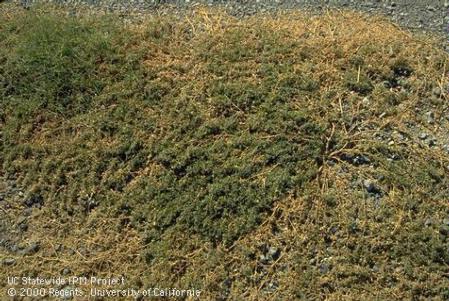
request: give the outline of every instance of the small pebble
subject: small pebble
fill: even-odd
[[[367,157],[362,155],[358,155],[353,158],[353,164],[358,165],[368,164],[371,163],[370,159]]]
[[[3,265],[8,266],[14,265],[16,262],[17,261],[13,258],[6,258],[2,260],[3,264]]]
[[[426,140],[427,145],[430,147],[435,146],[437,141],[435,140],[437,139],[431,138],[430,138]]]
[[[23,215],[25,216],[29,216],[32,215],[33,209],[34,208],[25,208],[23,211]]]
[[[277,260],[279,258],[280,254],[280,250],[278,248],[274,247],[270,247],[268,251],[268,255],[274,260]]]
[[[40,247],[39,243],[35,242],[21,251],[22,255],[32,255],[38,252],[40,248]]]
[[[262,253],[259,257],[259,260],[263,263],[267,263],[269,262],[269,258],[263,254]]]
[[[430,112],[425,113],[427,123],[432,124],[435,122],[435,116],[433,112],[432,111],[428,111]]]
[[[277,290],[278,286],[279,288],[279,284],[275,281],[271,282],[270,282],[268,286],[268,288],[270,291],[274,291]]]
[[[321,265],[320,263],[319,270],[321,274],[325,274],[329,272],[330,268],[328,264],[324,263],[322,263]]]
[[[24,232],[28,230],[28,225],[25,223],[23,223],[19,225],[19,227],[20,231]]]
[[[364,188],[365,188],[368,193],[374,193],[376,194],[380,192],[379,188],[377,188],[374,182],[370,180],[364,180],[363,183]]]
[[[428,136],[428,134],[423,132],[419,134],[419,139],[423,140],[427,138]]]

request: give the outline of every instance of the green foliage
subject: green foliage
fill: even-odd
[[[48,205],[61,208],[72,214],[79,208],[83,213],[93,207],[84,201],[86,194],[94,193],[98,208],[108,208],[121,199],[127,199],[126,213],[132,215],[135,226],[148,228],[159,237],[172,228],[198,234],[210,241],[229,244],[256,227],[277,201],[289,192],[300,189],[302,184],[315,176],[317,168],[315,160],[320,155],[322,127],[314,121],[307,109],[294,107],[288,100],[302,91],[311,92],[318,88],[317,83],[306,75],[287,73],[283,81],[268,77],[261,86],[246,80],[206,81],[209,102],[195,103],[193,96],[176,94],[188,83],[157,76],[157,70],[144,70],[135,62],[143,53],[141,49],[125,52],[124,48],[135,42],[130,34],[127,41],[117,29],[105,21],[93,26],[90,21],[44,15],[24,18],[26,26],[16,33],[18,42],[9,46],[13,55],[8,55],[4,74],[8,81],[1,91],[8,100],[10,108],[18,102],[21,107],[7,123],[8,133],[5,168],[12,173],[24,170],[26,185],[39,185],[48,198],[52,197]],[[40,136],[39,128],[35,128],[37,110],[54,113],[50,119],[64,121],[62,129],[54,128],[49,134],[53,139],[46,142],[43,150],[33,144],[21,144],[19,135],[13,134],[13,123],[19,131],[30,125],[29,138]],[[235,62],[258,55],[260,44],[253,47],[229,47],[213,54],[215,60]],[[153,42],[168,43],[168,36],[174,33],[167,23],[152,22],[143,33]],[[242,32],[231,31],[229,38],[236,45],[242,37]],[[223,64],[225,73],[235,72],[233,65]],[[140,175],[147,168],[158,169],[156,173]],[[182,66],[173,66],[171,71],[182,72]],[[261,30],[263,38],[274,39]],[[284,72],[278,67],[274,67],[274,73]],[[267,56],[273,50],[262,50]],[[61,186],[58,195],[53,192]]]
[[[370,94],[374,87],[370,79],[364,74],[356,71],[352,71],[345,74],[345,83],[346,87],[350,90],[358,93],[362,95],[366,95]]]
[[[130,229],[144,238],[145,247],[137,251],[151,268],[170,267],[151,274],[151,283],[203,284],[203,275],[215,273],[209,282],[217,287],[228,281],[231,289],[247,292],[249,287],[263,291],[279,277],[279,283],[287,283],[294,289],[277,290],[279,299],[335,297],[331,292],[384,287],[408,292],[417,298],[447,293],[444,282],[448,258],[447,198],[449,186],[446,167],[449,161],[438,147],[428,147],[415,136],[418,129],[431,127],[416,116],[414,109],[427,104],[416,100],[430,94],[434,83],[439,83],[448,60],[426,45],[405,48],[403,42],[384,45],[391,38],[361,30],[353,44],[353,28],[337,30],[336,23],[369,25],[365,19],[349,22],[341,16],[324,16],[329,23],[314,22],[315,29],[302,31],[294,21],[270,19],[258,27],[250,20],[230,21],[223,17],[213,20],[200,13],[187,21],[174,22],[170,17],[154,17],[136,26],[124,27],[110,18],[75,18],[43,12],[34,14],[20,14],[16,18],[0,17],[0,122],[1,130],[0,159],[2,171],[28,189],[26,199],[33,206],[43,206],[41,221],[77,221],[83,231],[90,231],[83,222],[101,216],[114,221],[117,232]],[[265,241],[271,242],[278,261],[269,261],[266,253],[271,249]],[[439,100],[432,109],[438,119],[445,109]],[[372,178],[374,187],[368,189],[363,182]],[[417,60],[403,60],[414,52]],[[427,287],[413,287],[421,281]],[[265,247],[254,246],[263,241]]]
[[[14,50],[13,54],[8,57],[6,65],[4,97],[17,99],[20,107],[28,106],[22,102],[35,102],[35,109],[48,109],[57,113],[70,114],[82,112],[89,109],[93,96],[101,92],[106,83],[98,73],[97,66],[102,60],[112,56],[111,41],[107,39],[106,33],[71,19],[61,20],[46,16],[31,16],[24,19],[19,33],[20,39]]]

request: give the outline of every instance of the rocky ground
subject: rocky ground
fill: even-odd
[[[138,11],[142,12],[149,11],[168,5],[174,6],[179,10],[201,4],[225,7],[231,14],[238,16],[250,15],[259,12],[273,12],[282,9],[303,9],[315,12],[320,12],[326,9],[349,9],[362,11],[374,14],[383,14],[407,29],[434,32],[446,35],[448,31],[449,16],[448,12],[449,8],[449,0],[429,0],[425,1],[415,0],[330,0],[232,0],[228,1],[224,0],[134,0],[130,1],[122,0],[48,0],[44,1],[36,0],[21,0],[20,3],[26,7],[41,2],[51,2],[68,6],[87,5],[108,10],[119,11]]]

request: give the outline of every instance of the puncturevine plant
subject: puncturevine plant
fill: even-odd
[[[4,10],[0,18],[1,175],[24,188],[24,195],[5,211],[12,217],[25,207],[35,208],[31,227],[21,234],[22,244],[39,239],[41,264],[32,256],[20,257],[14,268],[23,273],[57,273],[68,264],[72,273],[98,274],[114,272],[119,266],[134,285],[198,286],[210,300],[242,299],[309,300],[365,297],[369,299],[448,298],[449,230],[443,222],[449,218],[449,157],[442,147],[449,129],[447,87],[448,55],[431,40],[406,33],[387,22],[352,13],[337,13],[315,17],[292,13],[236,19],[220,12],[201,9],[181,17],[149,15],[146,19],[121,19],[116,16],[72,17],[59,10],[42,7],[28,12]],[[425,111],[435,112],[438,126],[423,119]],[[437,141],[424,141],[417,136],[423,131],[431,132]],[[110,256],[120,256],[120,265],[110,260]],[[51,230],[53,243],[42,235]],[[59,256],[72,257],[72,265]],[[13,251],[5,247],[5,257]],[[129,268],[138,264],[147,268]]]

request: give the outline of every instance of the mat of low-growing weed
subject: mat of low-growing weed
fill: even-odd
[[[73,244],[74,233],[60,225],[76,224],[77,234],[101,241],[93,229],[107,227],[109,236],[121,237],[132,231],[140,242],[135,255],[126,256],[126,251],[111,243],[107,256],[120,256],[124,274],[142,285],[195,285],[209,292],[210,299],[219,290],[221,295],[265,299],[280,294],[279,300],[350,294],[372,285],[387,295],[447,297],[448,230],[443,221],[448,218],[449,158],[440,148],[420,142],[417,131],[427,129],[442,139],[447,128],[447,78],[448,56],[425,37],[413,37],[385,21],[349,13],[338,13],[311,18],[300,14],[260,15],[239,20],[216,11],[198,10],[182,17],[149,15],[145,20],[123,20],[110,16],[73,18],[47,9],[2,14],[0,25],[0,83],[2,140],[1,151],[2,173],[27,189],[21,207],[40,207],[33,221],[36,229],[53,228],[58,244]],[[115,264],[98,255],[107,250],[88,247],[82,257],[95,263],[87,267],[75,259],[69,269],[91,274],[113,272]],[[42,252],[55,246],[30,226],[23,238],[40,240]],[[420,107],[435,111],[439,126],[430,125],[417,114]],[[28,256],[17,263],[31,263],[24,271],[43,268]],[[52,274],[68,262],[47,263],[45,270]],[[151,269],[150,275],[128,268],[137,262]],[[398,141],[386,137],[393,132],[409,138]],[[419,268],[427,278],[420,279],[412,272]],[[44,258],[59,257],[52,252]]]

